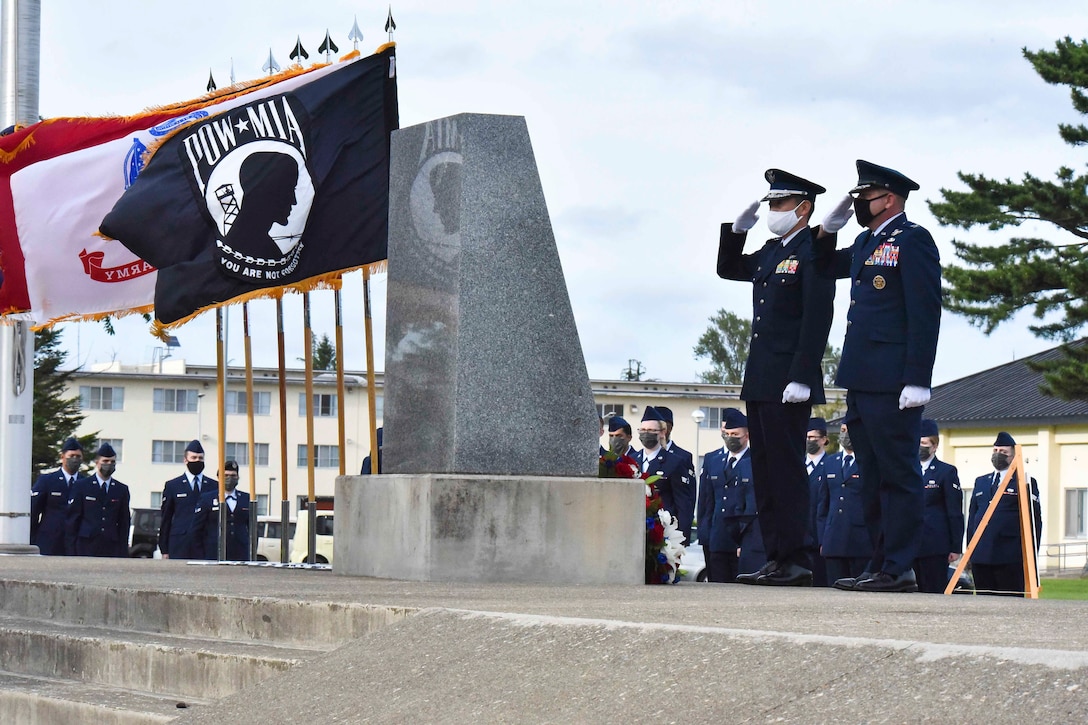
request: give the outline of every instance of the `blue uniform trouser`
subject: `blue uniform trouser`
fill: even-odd
[[[811,567],[805,547],[805,539],[809,518],[810,487],[805,462],[805,440],[811,409],[809,404],[786,404],[775,402],[746,401],[752,460],[752,472],[758,516],[767,560],[784,564],[793,563],[806,567]]]
[[[899,410],[899,393],[876,393],[848,391],[846,423],[853,442],[862,482],[862,497],[865,519],[874,550],[867,570],[873,573],[884,572],[896,577],[910,569],[921,543],[924,505],[924,492],[918,460],[918,442],[923,408],[919,407]]]

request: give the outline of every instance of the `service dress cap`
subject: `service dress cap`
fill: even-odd
[[[765,173],[765,178],[770,184],[770,190],[761,201],[797,196],[813,201],[817,195],[827,191],[824,187],[785,171],[778,169],[768,169]]]
[[[908,196],[909,192],[921,188],[918,184],[898,171],[858,159],[856,163],[858,174],[858,184],[851,190],[851,194],[874,188],[883,188],[905,198]]]
[[[734,408],[727,408],[723,410],[723,421],[725,429],[747,428],[748,424],[746,415],[738,409]]]

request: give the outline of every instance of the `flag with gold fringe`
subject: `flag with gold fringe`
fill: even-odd
[[[66,319],[93,319],[151,309],[156,281],[156,268],[113,240],[103,239],[97,232],[101,220],[140,173],[147,150],[178,127],[207,117],[213,112],[271,92],[267,89],[300,82],[300,77],[319,68],[305,69],[296,66],[277,76],[238,84],[193,100],[151,109],[134,115],[110,117],[67,117],[48,119],[0,137],[0,272],[5,280],[0,287],[0,314],[20,313],[42,326]]]
[[[325,284],[347,271],[386,259],[387,242],[389,141],[398,121],[394,46],[388,43],[375,54],[324,67],[299,79],[292,87],[277,88],[176,128],[152,150],[144,170],[101,222],[100,233],[119,242],[158,270],[154,300],[155,318],[162,327],[175,326],[208,308],[228,302],[278,294],[285,287],[305,290]]]

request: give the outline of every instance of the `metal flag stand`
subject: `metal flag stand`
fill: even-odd
[[[1024,468],[1021,445],[1016,445],[1013,460],[1002,479],[999,488],[991,498],[989,505],[957,566],[944,591],[946,595],[952,594],[973,553],[992,517],[1013,475],[1016,474],[1018,506],[1020,518],[1020,533],[1025,589],[1024,594],[1026,598],[1038,599],[1040,590],[1036,561],[1035,541],[1036,535],[1033,529],[1030,492]]]

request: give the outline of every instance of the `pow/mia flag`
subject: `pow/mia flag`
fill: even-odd
[[[389,140],[398,123],[394,48],[390,44],[374,55],[340,63],[308,73],[306,81],[280,93],[273,92],[185,126],[171,135],[156,151],[134,183],[101,222],[101,233],[118,241],[159,270],[155,291],[155,318],[164,325],[173,325],[208,307],[267,289],[291,286],[306,288],[323,275],[346,271],[386,258],[387,240]]]

